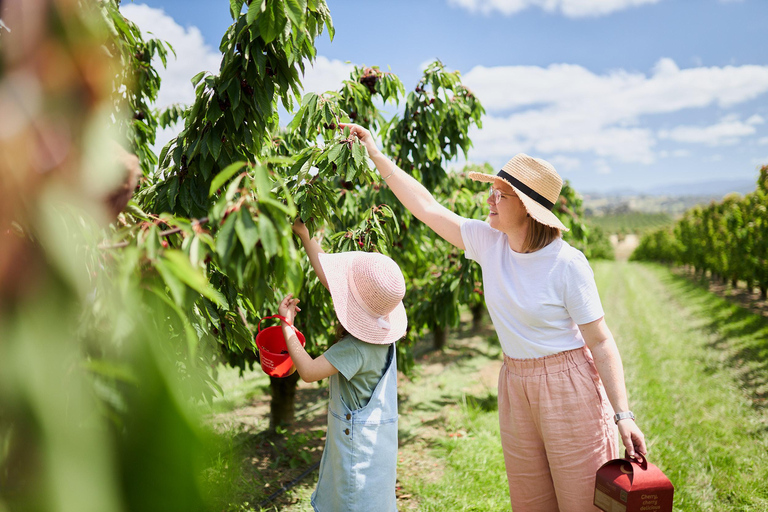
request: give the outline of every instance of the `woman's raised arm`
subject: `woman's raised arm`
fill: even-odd
[[[460,228],[463,218],[438,203],[427,189],[414,178],[398,167],[379,150],[370,131],[358,125],[352,124],[340,124],[342,128],[349,127],[352,134],[356,135],[365,146],[379,173],[401,203],[418,219],[423,222],[444,239],[460,249],[465,250]]]

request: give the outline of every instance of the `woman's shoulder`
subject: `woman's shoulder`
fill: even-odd
[[[491,227],[487,221],[476,219],[464,219],[461,226],[462,234],[468,235],[477,240],[493,241],[506,236],[504,233]]]
[[[572,246],[566,241],[561,238],[558,238],[550,244],[552,247],[552,253],[558,262],[567,265],[569,265],[575,262],[584,263],[588,262],[582,251]]]

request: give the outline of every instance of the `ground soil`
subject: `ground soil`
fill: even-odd
[[[629,234],[621,236],[615,234],[610,236],[610,240],[613,247],[616,260],[621,261],[626,261],[638,245],[640,240],[638,235],[634,234]]]

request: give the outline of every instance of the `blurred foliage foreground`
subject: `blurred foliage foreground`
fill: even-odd
[[[112,84],[119,72],[106,45],[108,12],[97,3],[86,9],[71,0],[25,0],[7,4],[1,16],[13,32],[0,28],[0,205],[0,487],[0,511],[190,511],[206,509],[209,495],[202,476],[213,451],[189,406],[172,346],[162,340],[164,330],[153,321],[173,315],[172,307],[160,298],[151,305],[158,312],[152,319],[139,312],[135,280],[125,278],[122,268],[131,268],[131,250],[105,256],[97,249],[100,231],[113,219],[110,205],[136,158],[115,159],[114,135],[105,128],[116,125]],[[105,266],[114,267],[106,277]]]

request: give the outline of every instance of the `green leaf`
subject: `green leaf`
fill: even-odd
[[[224,265],[228,263],[234,249],[236,233],[234,229],[235,221],[235,216],[230,214],[217,234],[216,239],[216,251]]]
[[[241,174],[236,177],[228,186],[225,194],[225,198],[227,202],[232,201],[235,197],[240,191],[240,185],[245,175]]]
[[[337,162],[338,160],[343,148],[343,144],[341,143],[335,142],[332,148],[328,151],[327,151],[325,159],[329,162]],[[337,167],[339,166],[338,162]]]
[[[302,29],[307,21],[305,19],[307,7],[307,0],[284,0],[284,12],[297,29]]]
[[[90,359],[82,363],[84,368],[92,372],[111,379],[118,380],[135,385],[139,385],[140,381],[130,364],[126,363],[114,362],[101,359]]]
[[[246,162],[236,162],[231,164],[219,173],[216,176],[211,183],[209,191],[209,197],[214,195],[217,190],[241,169],[246,165]]]
[[[202,271],[193,268],[188,258],[183,252],[176,250],[166,250],[164,256],[171,264],[168,268],[184,283],[224,309],[228,308],[226,298],[217,290],[210,283]]]
[[[227,93],[229,97],[231,104],[231,110],[236,111],[240,103],[240,84],[238,80],[234,79],[229,82],[227,89]]]
[[[366,162],[367,152],[364,146],[360,143],[353,143],[352,152],[355,164],[359,168],[363,168]]]
[[[235,227],[236,233],[242,244],[246,256],[250,256],[251,253],[259,239],[259,230],[250,213],[246,208],[242,208],[239,212]]]
[[[180,181],[178,176],[174,176],[170,181],[167,191],[167,198],[169,206],[171,210],[175,209],[176,202],[179,191],[179,183]]]
[[[237,20],[241,12],[243,4],[244,4],[244,0],[230,0],[230,10],[233,20]]]
[[[200,82],[205,75],[207,71],[202,71],[197,74],[191,79],[191,83],[195,86]]]
[[[164,302],[176,312],[184,327],[190,357],[194,358],[197,351],[197,347],[199,340],[195,331],[190,324],[188,316],[184,313],[180,307],[168,299],[166,295],[152,288],[152,293],[154,294]]]
[[[209,144],[210,144],[211,155],[213,156],[214,160],[218,161],[219,156],[221,152],[222,146],[221,136],[218,131],[212,132]]]
[[[254,181],[256,185],[256,190],[260,201],[270,197],[271,197],[271,190],[273,186],[273,183],[268,175],[268,170],[265,166],[259,165],[254,167]]]
[[[263,0],[252,0],[247,11],[246,20],[248,24],[252,24],[256,19],[259,15],[262,9]]]
[[[191,213],[192,203],[192,199],[190,193],[189,184],[180,184],[179,202],[186,213]]]
[[[175,274],[171,269],[171,265],[162,260],[157,260],[154,265],[158,272],[169,289],[176,303],[180,305],[184,303],[185,299],[186,289],[183,283]]]
[[[259,30],[262,38],[267,44],[273,41],[283,30],[287,20],[283,11],[281,3],[273,0],[267,4],[267,8],[259,18]]]
[[[279,246],[277,238],[277,233],[274,224],[267,216],[261,215],[259,218],[259,234],[265,254],[268,258],[276,254],[277,254]]]

